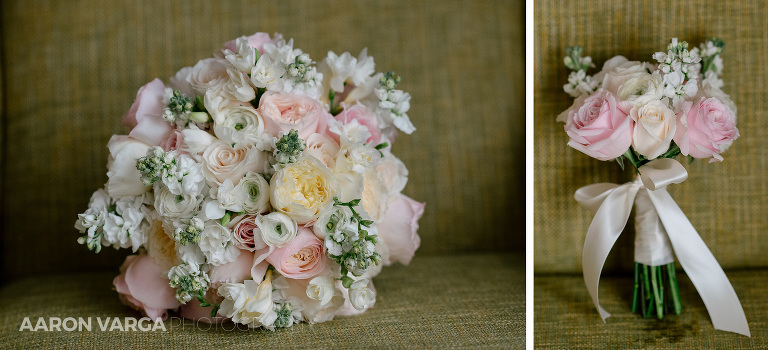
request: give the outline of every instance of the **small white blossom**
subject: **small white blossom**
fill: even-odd
[[[233,242],[234,238],[231,231],[216,221],[210,220],[205,223],[205,227],[202,232],[200,238],[199,246],[206,258],[208,263],[216,266],[235,261],[239,255],[240,251]]]
[[[236,46],[237,52],[235,53],[228,49],[224,50],[225,58],[238,70],[245,73],[250,73],[251,69],[253,68],[256,61],[256,51],[249,44],[247,37],[244,36],[236,39]]]

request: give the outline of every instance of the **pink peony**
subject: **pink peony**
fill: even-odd
[[[418,220],[423,216],[425,204],[416,201],[404,195],[400,194],[390,205],[384,217],[378,225],[379,237],[386,245],[390,253],[390,261],[393,262],[397,261],[405,265],[409,264],[415,252],[418,248],[420,244],[420,238],[417,232],[419,227]]]
[[[259,32],[256,33],[247,37],[249,45],[253,48],[257,49],[261,55],[263,53],[263,45],[271,40],[269,33]],[[224,45],[224,50],[228,49],[233,52],[237,52],[236,44],[236,40],[229,40]]]
[[[149,255],[129,255],[120,269],[121,273],[113,280],[113,284],[123,300],[128,305],[143,311],[149,317],[154,320],[168,318],[167,310],[176,308],[181,305],[175,297],[175,290],[169,286],[169,280],[165,272]]]
[[[327,263],[327,258],[324,252],[324,246],[322,241],[314,235],[311,229],[304,227],[300,227],[297,237],[282,248],[276,248],[265,260],[273,265],[277,271],[287,278],[296,279],[306,279],[314,277],[324,270]]]
[[[317,100],[304,95],[268,92],[261,97],[258,110],[262,116],[264,121],[266,131],[273,136],[277,136],[280,131],[288,132],[292,129],[296,129],[302,139],[306,139],[310,134],[317,132],[321,120],[325,120],[330,115]]]
[[[683,155],[689,155],[695,158],[707,158],[712,157],[709,162],[723,161],[723,157],[719,154],[728,148],[734,140],[740,136],[736,124],[736,118],[735,113],[718,99],[713,98],[702,98],[696,105],[688,101],[684,102],[681,110],[678,114],[677,128],[673,139],[680,149]]]
[[[156,146],[166,139],[172,130],[172,126],[162,118],[164,107],[164,93],[165,87],[160,79],[156,78],[149,83],[139,89],[136,99],[129,110],[123,117],[123,125],[133,128],[131,129],[130,136],[151,146]]]
[[[620,156],[628,150],[632,142],[634,123],[628,115],[632,105],[621,101],[613,93],[600,89],[587,97],[580,97],[574,103],[574,107],[568,113],[564,129],[570,138],[569,146],[599,160],[611,160]]]

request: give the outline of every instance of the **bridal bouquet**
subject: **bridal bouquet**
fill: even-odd
[[[581,57],[582,48],[569,47],[564,62],[571,71],[563,90],[575,98],[574,105],[558,116],[569,138],[569,146],[601,161],[616,161],[623,170],[626,163],[630,163],[637,173],[636,181],[622,185],[601,183],[581,188],[574,194],[578,202],[595,213],[585,241],[582,264],[585,282],[593,301],[603,320],[611,315],[598,304],[598,289],[599,277],[607,255],[624,228],[634,204],[636,212],[635,265],[632,310],[646,317],[654,316],[660,318],[669,313],[679,314],[682,309],[675,268],[675,256],[701,295],[716,328],[749,335],[749,328],[738,298],[723,271],[696,231],[666,190],[666,185],[683,182],[687,177],[686,169],[674,159],[683,156],[718,162],[723,161],[722,155],[740,135],[736,125],[736,107],[728,95],[721,90],[723,83],[721,79],[723,41],[713,38],[690,50],[687,43],[672,39],[666,51],[652,54],[653,62],[630,61],[622,56],[616,56],[605,62],[601,71],[589,76],[586,72],[594,66],[590,57]]]
[[[154,319],[165,318],[172,309],[183,317],[209,322],[231,321],[251,327],[289,327],[298,322],[316,323],[331,320],[334,316],[358,314],[373,306],[377,297],[372,281],[385,265],[398,262],[408,265],[421,241],[416,231],[425,206],[402,194],[409,171],[390,151],[399,130],[410,135],[415,129],[408,117],[410,94],[396,88],[401,79],[392,72],[374,73],[374,59],[363,49],[359,56],[330,53],[318,64],[279,34],[258,33],[227,42],[220,52],[180,71],[165,84],[157,78],[141,88],[122,122],[132,129],[128,135],[115,135],[109,140],[108,183],[92,195],[88,209],[78,216],[75,226],[83,235],[77,241],[98,253],[103,246],[132,249],[113,284],[122,301]]]

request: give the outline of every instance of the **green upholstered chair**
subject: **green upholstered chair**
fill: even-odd
[[[1,10],[2,84],[1,145],[1,228],[0,348],[102,348],[107,346],[176,348],[217,345],[232,347],[286,346],[328,348],[473,347],[522,347],[524,343],[524,69],[524,6],[522,1],[344,1],[326,2],[284,1],[3,1]],[[107,249],[96,255],[76,243],[78,235],[73,226],[77,214],[86,208],[90,195],[106,181],[107,142],[111,134],[126,134],[119,122],[141,86],[156,77],[167,81],[176,71],[210,55],[226,41],[259,31],[282,33],[314,58],[324,57],[328,51],[357,53],[365,46],[375,58],[378,71],[395,70],[404,78],[400,86],[412,94],[411,117],[418,130],[413,136],[400,136],[394,150],[411,170],[406,194],[428,205],[420,224],[421,246],[410,266],[390,266],[374,281],[379,292],[376,307],[357,317],[340,317],[324,324],[303,324],[275,332],[256,330],[235,332],[170,325],[166,332],[18,332],[24,317],[139,317],[138,313],[121,304],[111,282],[128,251]]]
[[[536,1],[534,10],[535,60],[534,74],[535,94],[534,129],[535,178],[534,189],[534,273],[534,341],[537,347],[555,349],[586,348],[763,348],[768,340],[766,290],[768,283],[768,242],[765,238],[768,227],[768,180],[765,176],[768,103],[768,57],[765,53],[768,46],[764,3],[760,1],[632,1]],[[663,51],[670,39],[676,37],[695,45],[713,35],[726,41],[723,73],[724,89],[738,105],[738,126],[742,135],[724,155],[725,162],[709,164],[705,161],[684,162],[690,177],[681,184],[669,186],[669,191],[690,220],[726,272],[742,304],[751,328],[752,337],[714,330],[703,303],[687,278],[679,280],[684,308],[681,316],[668,316],[664,320],[644,319],[630,312],[632,292],[633,232],[628,228],[610,253],[601,281],[601,304],[614,315],[603,324],[589,297],[581,273],[582,246],[592,215],[574,200],[573,195],[579,187],[600,182],[624,183],[632,179],[630,172],[622,174],[615,163],[600,162],[568,147],[561,123],[555,122],[555,117],[571,105],[573,99],[561,90],[569,73],[562,63],[566,47],[579,44],[599,67],[610,57],[621,54],[632,60],[649,61],[654,52]]]

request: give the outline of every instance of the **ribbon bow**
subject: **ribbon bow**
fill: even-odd
[[[691,223],[666,190],[666,186],[673,183],[680,183],[687,179],[687,173],[684,167],[674,159],[663,158],[654,160],[639,168],[640,180],[620,185],[608,183],[600,183],[582,187],[576,191],[575,198],[582,206],[596,213],[586,236],[583,252],[582,263],[584,280],[592,300],[604,322],[611,315],[600,306],[598,298],[599,277],[608,254],[626,225],[638,191],[647,191],[650,198],[668,235],[671,244],[677,258],[701,297],[709,314],[715,329],[733,332],[750,336],[749,327],[743,309],[733,288],[724,272]]]

